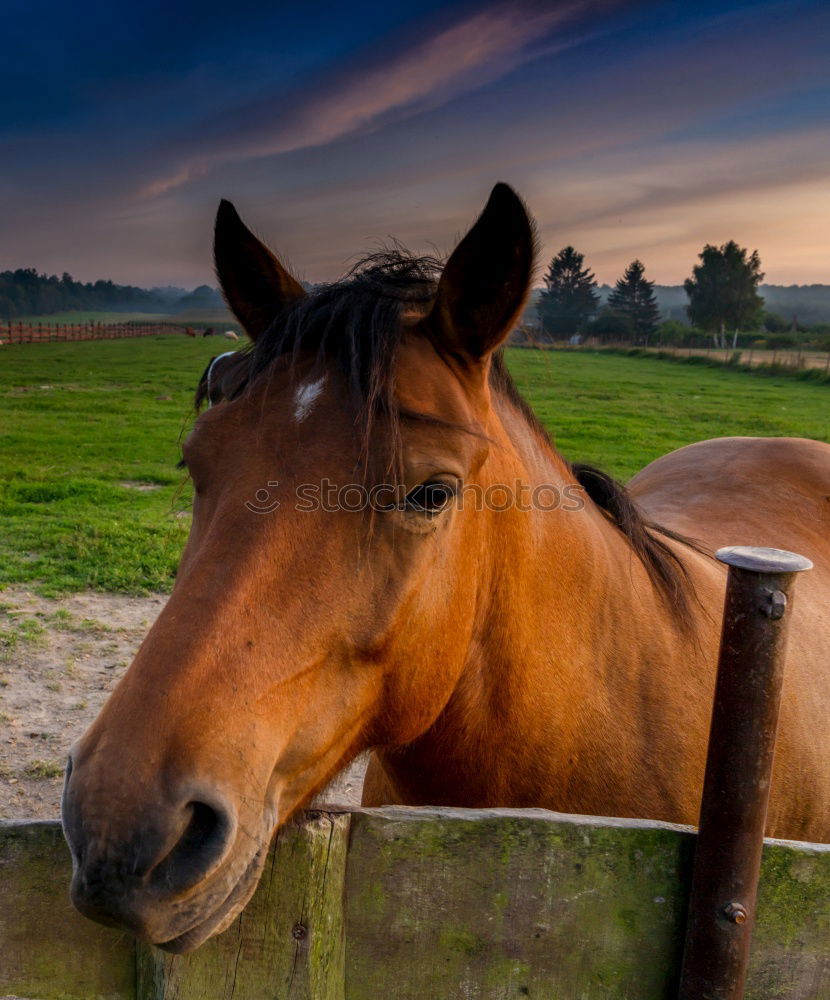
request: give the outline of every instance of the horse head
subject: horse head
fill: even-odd
[[[188,951],[230,924],[254,891],[273,833],[344,765],[366,748],[404,746],[424,732],[443,710],[469,658],[484,611],[481,596],[488,558],[481,510],[455,502],[462,487],[481,482],[499,438],[490,401],[490,363],[522,308],[531,279],[534,251],[533,227],[519,198],[502,183],[444,266],[398,253],[373,257],[341,282],[308,292],[249,230],[228,202],[220,205],[214,238],[217,272],[227,301],[252,340],[250,347],[211,366],[198,391],[211,405],[201,413],[182,450],[195,490],[192,526],[171,597],[100,715],[71,752],[61,812],[74,863],[72,900],[90,918],[122,927],[172,952]]]

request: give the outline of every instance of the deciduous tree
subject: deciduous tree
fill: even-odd
[[[713,335],[715,346],[726,347],[726,329],[733,331],[733,349],[736,345],[738,332],[759,324],[763,313],[764,300],[758,293],[757,289],[764,276],[760,269],[761,264],[757,249],[751,253],[732,240],[719,247],[706,244],[699,256],[701,263],[693,268],[693,276],[685,281],[684,285],[689,301],[687,312],[692,322]]]

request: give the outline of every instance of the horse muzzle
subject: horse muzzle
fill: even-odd
[[[166,795],[159,787],[135,800],[135,789],[119,803],[117,789],[97,789],[93,783],[84,781],[84,766],[74,766],[70,757],[62,800],[62,823],[73,861],[71,898],[76,909],[97,922],[126,929],[138,937],[173,951],[189,951],[229,922],[251,896],[267,852],[268,830],[259,849],[246,837],[247,848],[243,851],[237,843],[239,819],[228,795],[191,783]]]

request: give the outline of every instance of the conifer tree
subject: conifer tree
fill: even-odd
[[[584,331],[599,303],[595,277],[589,269],[584,267],[584,256],[568,245],[553,258],[544,279],[545,287],[540,296],[538,310],[543,334],[549,337],[558,334],[576,334]]]
[[[660,311],[654,291],[654,283],[644,278],[644,265],[636,258],[626,269],[623,275],[617,282],[608,299],[608,309],[621,317],[627,330],[637,343],[648,344],[649,339],[657,327],[660,315]]]

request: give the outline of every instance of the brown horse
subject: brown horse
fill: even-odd
[[[90,917],[122,926],[171,951],[187,951],[229,924],[254,891],[272,833],[345,763],[372,747],[365,802],[525,807],[695,823],[699,804],[725,573],[707,552],[723,544],[775,545],[804,553],[817,567],[799,581],[769,822],[772,835],[830,840],[830,446],[805,439],[724,439],[693,445],[654,462],[625,489],[594,470],[566,463],[513,386],[497,351],[522,308],[531,281],[535,239],[525,208],[510,188],[498,184],[480,218],[438,274],[433,261],[398,254],[374,257],[341,282],[307,293],[223,201],[218,212],[215,249],[218,272],[228,302],[252,338],[254,346],[214,365],[210,401],[183,448],[195,489],[192,529],[170,600],[99,717],[72,752],[62,807],[74,860],[73,900]]]

